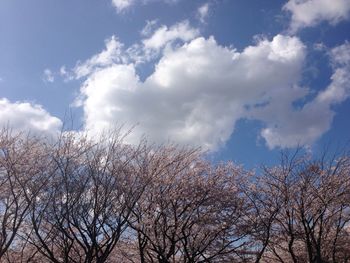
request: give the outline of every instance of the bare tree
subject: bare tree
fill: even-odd
[[[239,188],[239,184],[242,174],[240,168],[230,164],[213,167],[207,162],[203,161],[199,151],[165,147],[156,153],[157,158],[153,156],[153,161],[163,165],[157,165],[159,173],[152,173],[152,181],[133,211],[135,220],[131,225],[137,234],[140,257],[140,262],[213,262],[217,260],[230,262],[240,254],[239,249],[244,247],[246,232],[242,231],[244,224],[245,202]]]
[[[250,177],[251,181],[245,185],[247,188],[243,191],[246,197],[247,207],[249,207],[249,211],[246,211],[247,219],[247,225],[249,225],[248,238],[250,242],[247,251],[250,256],[250,261],[257,263],[261,261],[271,242],[271,238],[273,237],[276,218],[282,207],[279,195],[276,195],[275,189],[271,189],[271,185],[266,177],[256,176],[253,172]]]
[[[189,263],[202,262],[299,262],[322,263],[350,262],[350,159],[346,154],[328,159],[325,155],[315,160],[297,151],[292,155],[282,154],[280,166],[264,167],[262,174],[255,174],[231,163],[213,164],[205,160],[203,153],[198,149],[177,147],[173,145],[155,146],[142,141],[137,145],[128,145],[118,131],[96,141],[78,133],[62,133],[58,140],[13,133],[6,128],[0,134],[0,262],[71,263],[156,262],[160,263],[181,262]]]
[[[42,177],[42,172],[46,167],[46,160],[43,154],[41,140],[36,137],[19,133],[15,134],[10,129],[3,129],[0,133],[0,188],[1,186],[0,197],[0,259],[3,258],[8,251],[15,249],[17,243],[21,242],[19,235],[25,219],[28,214],[30,205],[33,203],[38,194],[40,188],[45,182],[45,178]],[[18,248],[21,252],[24,248]]]
[[[31,223],[35,233],[31,237],[31,242],[50,262],[105,262],[128,227],[128,219],[134,206],[142,194],[143,188],[143,177],[135,165],[138,156],[145,147],[141,144],[137,147],[132,147],[122,142],[118,134],[114,134],[106,140],[97,143],[70,134],[62,136],[58,143],[46,150],[53,162],[46,170],[51,179],[37,200],[31,207]]]
[[[349,230],[350,214],[350,167],[349,158],[345,157],[333,158],[328,162],[324,157],[314,161],[305,156],[295,155],[291,157],[284,155],[280,167],[265,169],[265,179],[264,184],[268,190],[268,195],[278,197],[278,212],[273,227],[273,238],[269,245],[270,258],[280,262],[315,262],[319,263],[328,262],[348,262],[350,255],[350,234]]]

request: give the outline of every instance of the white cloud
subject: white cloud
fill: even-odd
[[[169,28],[164,25],[159,28],[148,38],[143,40],[144,47],[147,49],[159,50],[165,46],[169,43],[171,43],[176,40],[189,41],[193,39],[199,35],[198,29],[192,28],[187,20],[181,22],[174,25]]]
[[[331,105],[343,102],[345,100],[350,96],[350,50],[350,43],[347,42],[342,45],[334,48],[328,53],[331,59],[334,70],[333,74],[331,78],[331,84],[323,91],[319,93],[315,101],[320,104]]]
[[[199,33],[185,22],[168,28],[163,26],[153,32],[148,40],[125,49],[115,36],[107,40],[105,50],[77,66],[75,70],[77,77],[85,79],[76,103],[84,108],[85,129],[95,135],[114,125],[126,124],[131,126],[138,124],[129,140],[136,140],[143,135],[147,135],[152,141],[161,142],[170,140],[183,144],[200,145],[208,149],[216,149],[227,142],[234,131],[236,121],[246,118],[261,121],[264,127],[260,134],[269,148],[282,147],[291,147],[304,144],[311,144],[330,128],[334,116],[333,105],[340,103],[349,96],[350,51],[349,42],[329,52],[334,72],[329,86],[318,92],[299,86],[306,56],[306,48],[299,38],[290,36],[278,35],[271,40],[260,38],[255,45],[249,46],[240,52],[231,47],[220,46],[213,38],[194,37]],[[138,62],[144,58],[147,52],[158,47],[160,58],[156,63],[154,72],[142,82],[137,73]],[[186,28],[186,32],[191,31],[187,38],[182,38],[183,44],[171,45],[174,39],[181,36],[179,28]]]
[[[112,3],[113,5],[116,9],[118,13],[119,13],[126,10],[128,8],[134,3],[134,0],[112,0]]]
[[[61,66],[60,71],[60,75],[64,77],[68,74],[68,73],[65,66]]]
[[[338,67],[340,66],[345,67],[345,66],[349,67],[350,65],[350,54],[349,50],[350,48],[350,44],[347,40],[343,45],[336,47],[331,50],[329,55],[331,59],[333,67]]]
[[[157,65],[154,73],[142,83],[139,79],[134,65],[113,63],[103,68],[97,68],[89,75],[81,89],[81,101],[84,108],[86,129],[96,133],[116,123],[139,124],[134,133],[135,137],[147,134],[151,139],[156,141],[173,140],[180,143],[202,145],[206,148],[214,149],[228,140],[234,129],[235,121],[248,116],[245,107],[249,105],[254,105],[276,94],[281,89],[287,94],[295,96],[295,89],[291,86],[298,80],[304,59],[304,45],[296,38],[278,35],[271,41],[263,40],[256,46],[250,46],[240,53],[235,50],[218,45],[214,39],[197,38],[179,47],[169,48],[165,53]]]
[[[209,3],[206,3],[202,5],[198,8],[197,13],[198,18],[201,23],[205,23],[206,21],[206,19],[209,13]]]
[[[43,79],[44,81],[52,83],[55,80],[53,72],[49,69],[45,69],[43,75]]]
[[[115,35],[105,41],[106,49],[86,61],[82,63],[78,62],[74,70],[76,77],[79,78],[86,76],[98,68],[106,67],[115,63],[120,63],[125,62],[126,58],[127,57],[123,57],[123,44],[119,42]]]
[[[63,65],[60,70],[60,76],[66,76],[66,80],[69,80],[73,78],[79,79],[85,77],[98,69],[104,68],[114,64],[125,64],[132,63],[139,64],[157,59],[164,49],[169,48],[175,43],[183,43],[193,39],[199,35],[199,30],[190,26],[188,21],[183,21],[170,27],[163,25],[157,28],[154,28],[158,21],[155,20],[151,21],[147,21],[145,26],[141,33],[144,38],[141,41],[141,43],[136,43],[127,48],[119,41],[117,37],[113,36],[105,40],[105,49],[84,62],[78,62],[72,72],[67,70]]]
[[[301,28],[307,27],[314,26],[323,21],[327,21],[332,24],[335,24],[342,20],[350,19],[350,0],[290,0],[284,5],[283,9],[291,13],[291,30],[294,32]]]
[[[174,4],[178,2],[180,0],[112,0],[112,4],[116,9],[117,12],[120,13],[124,12],[132,6],[140,3],[145,5],[150,3],[153,2],[162,2],[168,4]]]
[[[153,20],[148,20],[146,21],[146,25],[144,27],[141,31],[141,35],[146,37],[151,35],[154,30],[154,27],[157,25],[158,21],[157,19]]]
[[[75,76],[74,76],[75,74],[69,70],[67,70],[66,66],[61,66],[58,74],[65,80],[63,81],[68,81],[73,80]]]
[[[57,134],[60,130],[62,126],[62,122],[57,118],[52,116],[45,110],[39,105],[26,102],[18,102],[12,103],[8,100],[4,98],[0,98],[0,127],[9,127],[16,131],[20,131],[31,132],[37,134],[41,134],[43,133],[52,135]]]
[[[272,148],[279,146],[286,147],[293,147],[298,143],[302,145],[311,143],[322,136],[326,132],[330,129],[335,112],[332,109],[333,106],[342,102],[349,98],[350,94],[350,44],[346,43],[331,50],[329,54],[333,65],[334,70],[331,78],[331,82],[327,88],[319,92],[314,100],[307,103],[299,110],[295,110],[283,111],[284,104],[292,102],[293,99],[280,96],[276,97],[276,100],[271,100],[270,105],[263,110],[259,112],[257,117],[265,122],[268,126],[260,133],[266,141],[269,147]]]

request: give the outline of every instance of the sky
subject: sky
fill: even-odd
[[[200,146],[215,160],[232,160],[250,167],[264,163],[268,164],[276,161],[282,149],[292,150],[300,146],[312,153],[320,152],[327,144],[343,146],[350,142],[350,117],[350,0],[115,0],[34,0],[30,1],[0,0],[0,126],[9,126],[16,131],[29,131],[35,134],[55,135],[62,130],[87,133],[94,139],[109,128],[122,126],[125,131],[133,129],[127,140],[135,144],[143,136],[156,143],[173,142],[180,145]]]

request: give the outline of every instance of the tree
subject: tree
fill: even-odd
[[[123,136],[117,131],[99,139],[90,139],[80,133],[62,133],[59,138],[47,138],[13,133],[6,128],[0,134],[0,262],[69,263],[157,262],[161,263],[180,262],[190,263],[205,262],[299,262],[322,263],[348,262],[350,258],[350,158],[346,155],[330,158],[313,159],[296,151],[295,155],[282,154],[280,165],[273,167],[263,167],[261,175],[228,162],[215,165],[208,161],[199,149],[170,145],[154,146],[143,140],[137,145],[126,144]]]
[[[71,134],[61,136],[57,143],[46,150],[52,161],[45,171],[50,180],[37,200],[31,206],[31,223],[35,233],[30,236],[31,243],[49,260],[56,263],[63,262],[106,262],[111,253],[128,227],[128,221],[133,208],[143,192],[144,176],[137,167],[137,159],[139,154],[146,149],[141,143],[138,147],[132,147],[123,143],[119,134],[114,134],[106,140],[95,143],[84,138],[78,138]]]
[[[273,227],[273,237],[269,245],[271,259],[281,262],[315,262],[319,263],[328,262],[347,262],[350,257],[350,233],[349,229],[350,215],[350,164],[348,156],[327,160],[323,157],[318,160],[312,160],[306,156],[295,155],[291,157],[283,155],[282,161],[279,167],[265,169],[264,189],[268,189],[267,195],[278,197],[278,212]]]
[[[239,258],[239,249],[245,246],[245,231],[244,219],[246,208],[244,198],[238,186],[243,174],[240,168],[230,164],[213,167],[207,162],[202,160],[199,151],[165,147],[158,151],[152,159],[160,168],[158,173],[153,174],[152,179],[144,194],[133,211],[134,219],[130,226],[136,231],[141,262],[231,262],[235,258]]]
[[[41,186],[45,184],[46,178],[41,177],[47,166],[47,159],[45,158],[40,138],[27,135],[21,133],[15,134],[8,129],[3,129],[0,133],[0,225],[0,261],[8,251],[13,249],[14,244],[22,241],[19,237],[25,219],[28,214],[31,205],[37,197]]]

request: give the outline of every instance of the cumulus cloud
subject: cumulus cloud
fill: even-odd
[[[202,5],[198,8],[197,13],[198,18],[201,23],[205,23],[206,21],[206,19],[209,13],[209,3],[206,3]]]
[[[46,82],[50,82],[50,83],[54,82],[55,78],[53,72],[49,69],[45,69],[43,75],[43,80]]]
[[[62,122],[57,118],[51,115],[41,106],[36,104],[32,104],[27,102],[17,102],[13,103],[8,100],[4,98],[0,98],[0,127],[9,127],[15,131],[27,131],[36,134],[41,134],[43,133],[51,135],[57,134],[60,130],[62,126]]]
[[[226,143],[234,132],[236,122],[241,119],[250,119],[260,121],[263,126],[259,136],[264,139],[268,148],[285,147],[292,147],[305,144],[311,144],[329,129],[335,113],[331,108],[349,97],[349,82],[350,44],[346,43],[329,51],[333,72],[329,86],[318,92],[307,87],[300,86],[307,49],[297,36],[276,35],[273,39],[260,38],[255,45],[248,46],[241,51],[218,44],[214,38],[197,37],[198,32],[184,22],[170,27],[163,26],[149,33],[149,37],[127,48],[114,36],[107,40],[105,49],[84,62],[80,62],[75,68],[76,78],[83,78],[77,105],[83,107],[85,127],[91,134],[96,135],[115,125],[126,124],[130,126],[137,125],[129,140],[133,141],[146,134],[154,142],[174,141],[181,144],[200,145],[207,149],[214,150]],[[138,74],[139,57],[130,54],[137,54],[141,57],[154,48],[159,50],[159,59],[154,61],[154,71],[145,80],[141,80]],[[179,37],[182,30],[193,33],[179,39],[183,43],[171,44]]]
[[[339,22],[350,18],[350,1],[346,0],[290,0],[284,5],[283,9],[291,13],[291,20],[290,29],[294,32],[301,28],[307,27],[314,26],[323,21],[327,21],[332,24],[335,24]]]
[[[270,101],[269,105],[255,114],[258,119],[262,120],[267,124],[266,128],[262,130],[261,135],[266,141],[269,147],[272,148],[279,146],[284,147],[293,147],[297,143],[302,145],[311,143],[322,136],[326,132],[330,129],[335,112],[332,109],[333,106],[342,102],[349,98],[350,94],[350,44],[346,43],[342,45],[334,48],[329,53],[333,68],[333,72],[330,84],[324,90],[320,91],[314,99],[304,105],[301,109],[297,110],[291,109],[287,111],[283,111],[284,105],[298,98],[290,98],[283,96],[279,96],[275,99]]]
[[[167,49],[157,65],[154,72],[143,83],[138,77],[134,64],[111,63],[104,67],[97,67],[88,76],[81,89],[81,104],[84,109],[86,130],[97,133],[115,123],[139,124],[134,133],[135,138],[145,134],[155,141],[173,140],[180,143],[200,145],[213,150],[228,140],[234,129],[235,122],[240,118],[249,117],[245,107],[254,105],[272,97],[281,89],[287,94],[295,96],[294,84],[299,78],[305,54],[304,47],[300,40],[296,38],[278,35],[272,41],[264,40],[257,45],[248,47],[242,52],[238,52],[234,49],[218,45],[213,37],[206,39],[201,37],[194,39],[183,45]]]

